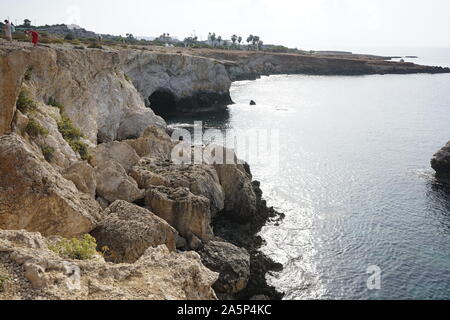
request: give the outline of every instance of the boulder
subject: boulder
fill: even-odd
[[[0,252],[4,253],[2,262],[11,267],[11,277],[14,281],[11,296],[16,299],[27,300],[217,300],[212,286],[219,276],[202,265],[200,256],[194,252],[177,253],[171,252],[164,246],[148,249],[139,260],[132,264],[118,264],[106,263],[102,258],[98,256],[91,260],[68,260],[60,257],[48,248],[49,240],[44,238],[39,234],[22,231],[6,231],[0,230]]]
[[[32,150],[21,137],[13,134],[0,136],[0,229],[24,229],[30,231],[38,231],[45,235],[56,235],[71,237],[83,234],[92,231],[101,217],[100,208],[96,201],[89,196],[78,191],[73,183],[65,179],[49,164]]]
[[[129,144],[123,142],[113,141],[115,142],[101,144],[96,147],[92,154],[91,164],[96,167],[105,162],[112,160],[120,164],[127,172],[138,162],[140,158]]]
[[[142,136],[134,140],[125,140],[124,142],[128,143],[136,152],[140,157],[147,157],[165,160],[170,160],[172,150],[175,144],[167,134],[165,130],[155,125],[151,125],[143,132]]]
[[[137,110],[130,111],[124,115],[124,117],[119,127],[117,134],[117,140],[135,139],[139,137],[146,129],[150,125],[164,129],[166,125],[165,121],[160,117],[155,115],[151,109],[143,109]]]
[[[246,172],[243,165],[223,164],[225,165],[214,165],[220,181],[221,185],[225,193],[225,206],[224,211],[234,220],[245,223],[249,222],[256,213],[257,209],[256,196],[253,189],[251,176]]]
[[[436,171],[437,175],[441,177],[450,177],[450,141],[449,143],[436,153],[431,160],[431,164],[432,168]]]
[[[111,203],[117,200],[124,200],[129,202],[133,202],[144,198],[144,190],[140,190],[135,180],[128,176],[124,168],[116,161],[106,161],[95,168],[97,188],[97,195]]]
[[[229,243],[211,241],[202,248],[199,253],[205,266],[214,271],[219,273],[219,279],[214,285],[215,292],[226,294],[236,294],[246,288],[250,277],[250,256],[246,250],[237,247]]]
[[[151,212],[145,209],[124,201],[116,201],[105,210],[104,214],[106,218],[90,234],[97,240],[98,248],[102,248],[107,247],[105,258],[109,261],[117,263],[134,263],[142,256],[149,247],[158,247],[165,244],[170,251],[174,251],[176,247],[177,232],[166,222]]]
[[[80,191],[89,195],[94,199],[96,194],[96,180],[95,171],[93,167],[86,162],[82,161],[73,164],[67,169],[63,173],[63,177],[73,182],[78,189]]]
[[[211,237],[212,233],[210,225],[211,220],[210,203],[208,199],[203,197],[194,195],[186,188],[152,187],[146,191],[145,202],[149,209],[167,222],[172,226],[185,238],[192,238],[192,234],[205,241]]]
[[[16,102],[20,89],[20,85],[23,79],[26,70],[28,66],[27,58],[25,52],[10,52],[6,53],[2,52],[3,53],[0,57],[0,99],[1,103],[0,114],[0,135],[11,132],[11,126],[16,109]]]
[[[146,189],[155,186],[164,186],[174,188],[182,187],[187,188],[195,195],[204,197],[210,200],[211,211],[213,216],[224,209],[225,194],[216,171],[212,166],[204,165],[192,165],[186,166],[173,164],[167,161],[162,161],[149,158],[144,158],[131,170],[130,174],[138,183],[140,187]]]

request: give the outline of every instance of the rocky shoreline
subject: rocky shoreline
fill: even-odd
[[[232,101],[229,92],[232,81],[260,74],[324,72],[371,72],[373,61],[339,61],[275,55],[264,57],[243,57],[248,61],[230,61],[216,52],[166,51],[158,49],[76,48],[70,45],[55,45],[32,48],[29,44],[0,42],[0,298],[33,299],[281,299],[283,295],[267,284],[265,275],[283,268],[258,251],[264,241],[258,234],[267,221],[282,218],[282,214],[267,206],[258,182],[254,181],[249,166],[240,162],[232,150],[224,149],[225,153],[233,152],[234,164],[209,163],[177,165],[171,162],[172,151],[183,143],[171,137],[163,116],[221,110]],[[434,70],[427,67],[394,64],[397,69],[378,61],[377,72],[425,72]]]

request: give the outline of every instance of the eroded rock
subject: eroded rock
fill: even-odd
[[[41,232],[46,235],[58,235],[70,237],[86,233],[94,229],[101,216],[99,207],[96,201],[92,199],[87,195],[79,192],[73,183],[65,179],[49,164],[38,156],[25,142],[22,137],[13,134],[0,136],[0,229],[22,229]]]
[[[146,191],[145,202],[150,210],[166,221],[178,231],[180,235],[186,238],[191,238],[192,233],[203,240],[208,240],[212,234],[210,225],[211,217],[209,199],[199,196],[193,194],[186,188],[152,187]]]
[[[201,255],[203,263],[212,270],[219,273],[219,280],[213,285],[216,292],[227,294],[235,294],[245,289],[250,277],[250,257],[247,251],[244,249],[239,248],[229,243],[211,241],[203,247],[199,254]]]
[[[63,173],[63,177],[73,182],[78,189],[80,191],[89,195],[94,199],[96,194],[96,178],[94,169],[86,162],[81,162],[81,161],[73,164],[67,169]]]
[[[146,209],[137,206],[124,201],[116,201],[107,208],[104,213],[105,218],[91,234],[95,237],[99,248],[107,247],[105,258],[109,261],[117,263],[134,263],[142,256],[149,247],[157,247],[165,244],[170,251],[175,251],[178,233],[165,221]]]
[[[22,295],[15,297],[19,299],[43,300],[213,300],[217,299],[212,286],[217,279],[218,274],[211,271],[202,265],[200,257],[196,252],[179,253],[171,252],[164,246],[156,248],[149,248],[140,259],[133,264],[118,264],[106,263],[101,258],[90,260],[69,260],[61,258],[48,248],[48,241],[39,234],[22,231],[6,231],[0,230],[0,253],[6,253],[7,263],[12,264],[14,270],[21,268],[22,272],[16,271],[14,275],[15,283]]]
[[[138,183],[141,188],[147,189],[156,186],[162,186],[174,188],[184,187],[189,189],[195,195],[204,197],[210,200],[212,216],[224,209],[225,193],[220,183],[218,175],[212,166],[204,165],[190,165],[186,166],[173,164],[167,161],[162,161],[149,158],[144,158],[131,170],[130,174]]]
[[[146,157],[165,160],[170,160],[172,150],[174,143],[171,139],[163,129],[154,125],[147,128],[140,137],[134,140],[125,140],[136,152],[140,157]]]
[[[110,203],[111,203],[117,200],[124,200],[128,202],[133,202],[144,198],[144,190],[140,190],[135,180],[128,176],[126,171],[117,161],[107,161],[100,164],[95,168],[97,187],[97,195],[98,195]]]
[[[134,150],[128,143],[115,141],[110,143],[106,143],[98,145],[92,153],[92,157],[91,162],[94,167],[96,167],[107,161],[112,160],[120,164],[127,172],[139,161],[139,157]]]

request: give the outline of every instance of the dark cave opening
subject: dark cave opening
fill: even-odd
[[[176,98],[174,94],[170,90],[164,89],[158,89],[149,97],[150,107],[157,115],[162,117],[165,119],[176,114]]]

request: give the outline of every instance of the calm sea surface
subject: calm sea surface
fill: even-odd
[[[436,181],[429,164],[431,156],[450,139],[450,74],[437,75],[329,76],[273,76],[254,81],[235,82],[232,88],[232,97],[236,104],[229,107],[228,113],[200,118],[172,119],[171,124],[192,124],[194,120],[203,120],[207,126],[222,129],[272,129],[280,131],[280,169],[276,170],[266,165],[253,164],[252,168],[255,179],[260,180],[269,204],[286,213],[286,218],[279,226],[269,225],[261,232],[268,244],[262,250],[285,266],[283,272],[269,276],[271,283],[286,293],[286,299],[450,299],[450,187]],[[450,49],[373,52],[381,54],[421,55],[417,63],[450,66]],[[381,270],[381,290],[368,290],[368,266],[378,266]],[[249,100],[255,100],[258,106],[249,106]]]

